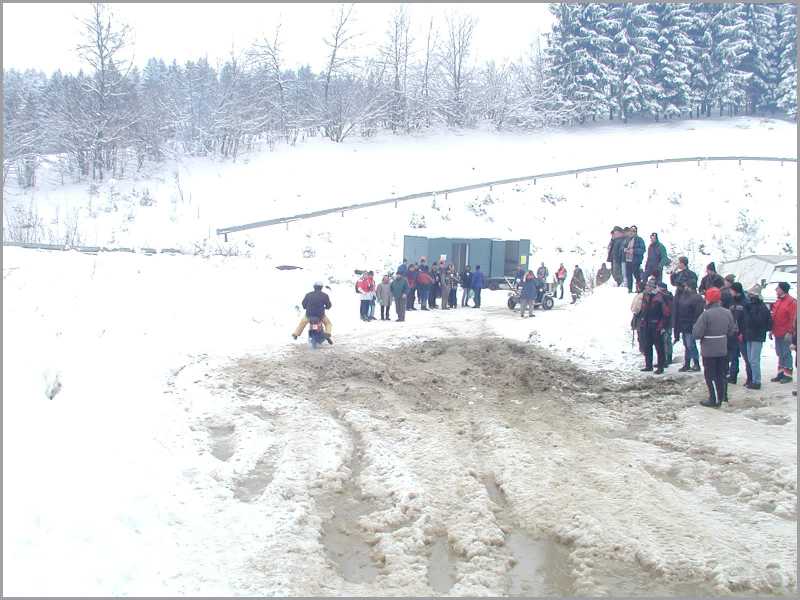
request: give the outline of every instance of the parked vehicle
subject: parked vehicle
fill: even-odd
[[[515,310],[517,306],[520,302],[521,286],[515,283],[514,278],[505,278],[506,285],[512,290],[509,294],[507,305],[510,310]],[[553,308],[554,304],[554,298],[548,286],[544,293],[540,302],[534,302],[534,308],[542,308],[545,310],[549,310]]]
[[[775,265],[774,269],[762,292],[762,296],[764,303],[770,307],[776,300],[776,293],[775,289],[778,283],[782,281],[789,283],[792,287],[792,292],[797,293],[798,278],[797,267],[797,259],[793,258],[781,262]]]

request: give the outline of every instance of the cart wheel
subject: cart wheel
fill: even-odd
[[[517,304],[513,297],[509,297],[508,301],[507,302],[508,307],[511,311],[515,310],[516,304]]]
[[[542,305],[545,310],[549,310],[553,308],[554,305],[554,301],[552,297],[548,296],[546,296],[543,300]]]

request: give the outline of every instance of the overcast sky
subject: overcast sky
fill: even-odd
[[[133,30],[136,63],[142,67],[149,57],[161,58],[168,62],[175,58],[180,63],[206,55],[212,64],[230,55],[232,49],[238,52],[246,48],[253,40],[272,33],[280,22],[286,65],[291,67],[309,64],[317,71],[323,65],[326,49],[322,40],[330,29],[336,4],[179,4],[175,3],[155,4],[115,3],[112,9],[119,19],[129,24]],[[76,17],[88,16],[89,4],[3,3],[3,67],[21,69],[34,68],[49,73],[57,70],[75,72],[82,66],[74,49],[80,37],[81,27]],[[413,3],[407,5],[419,48],[431,16],[441,30],[444,26],[444,15],[453,11],[471,14],[478,18],[474,41],[474,58],[480,62],[491,57],[498,61],[517,58],[524,53],[537,33],[548,31],[552,20],[546,5],[529,3],[485,4],[433,4]],[[374,48],[386,31],[389,17],[399,4],[356,4],[354,29],[363,33],[358,43],[365,49]]]

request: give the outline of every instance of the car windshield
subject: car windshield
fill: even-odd
[[[780,265],[775,267],[774,272],[789,273],[797,273],[797,265]]]

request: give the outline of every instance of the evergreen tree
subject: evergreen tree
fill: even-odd
[[[656,16],[649,4],[639,4],[626,3],[611,5],[609,22],[613,32],[614,52],[616,58],[615,91],[613,100],[624,122],[629,116],[641,112],[657,115],[661,109],[657,101],[658,89],[654,80],[654,59],[659,51],[655,41],[658,36],[658,25]]]
[[[797,21],[797,7],[794,3],[781,5],[779,27],[780,35],[778,47],[780,51],[778,61],[778,81],[776,91],[777,106],[787,112],[790,117],[797,119],[797,33],[796,29]]]
[[[749,3],[742,5],[742,17],[745,23],[743,34],[745,49],[740,68],[747,74],[746,93],[746,109],[751,115],[762,109],[774,110],[778,75],[778,57],[776,49],[780,40],[778,33],[778,25],[776,17],[776,5]]]
[[[667,119],[681,116],[692,109],[691,70],[694,47],[690,34],[693,18],[689,4],[680,4],[660,3],[653,6],[658,21],[658,52],[655,59],[654,78],[657,88],[657,99],[661,113]]]
[[[711,17],[711,26],[713,43],[711,57],[714,65],[713,96],[719,108],[720,117],[726,109],[729,116],[737,114],[739,109],[744,106],[747,93],[747,74],[740,69],[749,46],[746,34],[746,23],[744,17],[744,4],[723,4],[717,13]]]

